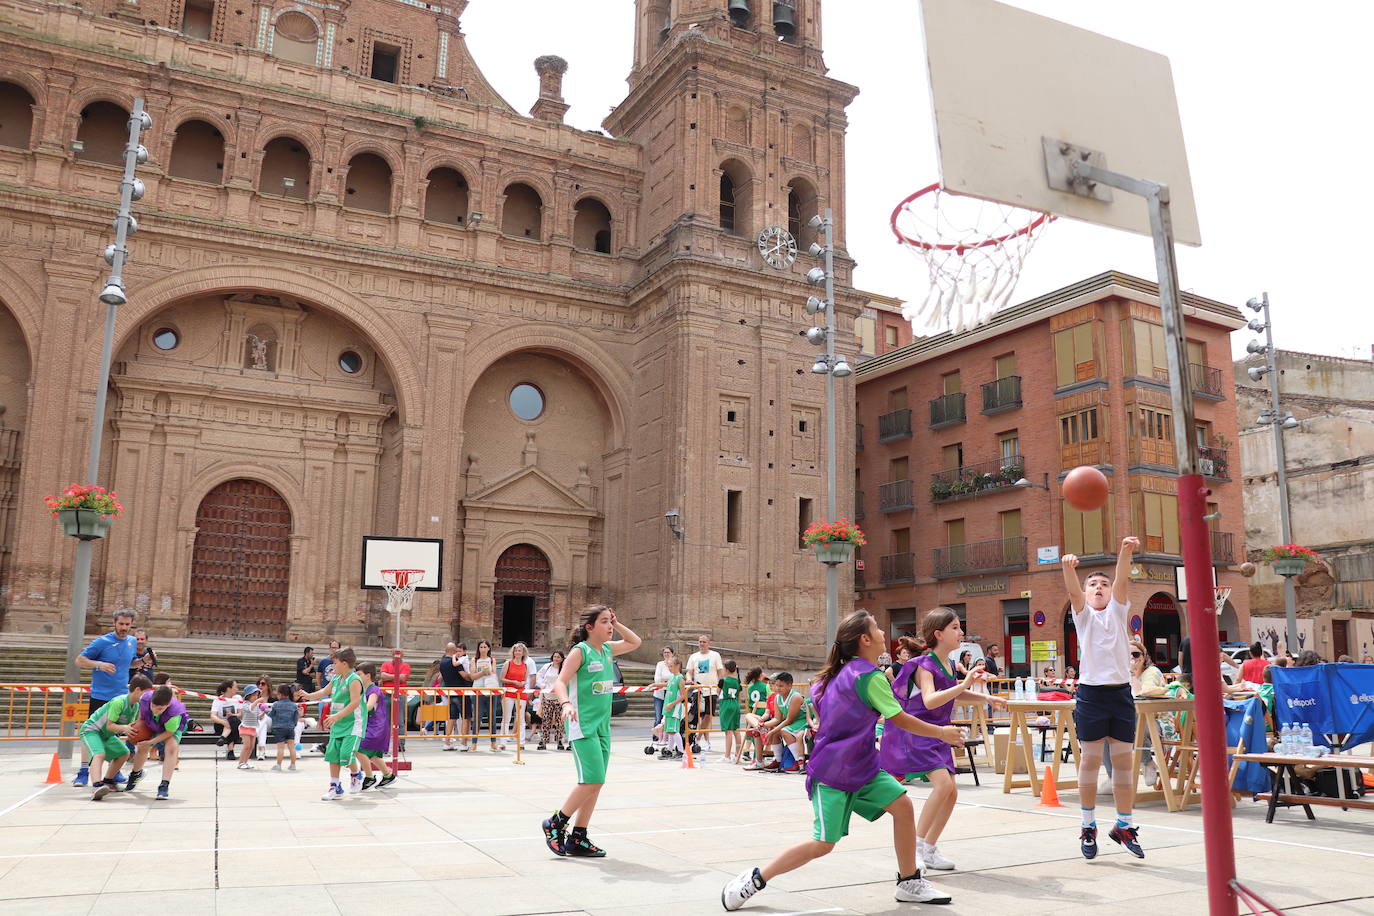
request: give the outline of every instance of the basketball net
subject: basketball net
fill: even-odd
[[[929,282],[925,299],[905,304],[902,316],[932,332],[947,330],[957,334],[986,322],[1009,302],[1023,265],[1041,230],[1054,219],[1053,215],[948,192],[935,183],[900,201],[890,217],[891,228],[900,243],[925,263]]]
[[[1215,605],[1214,610],[1219,617],[1223,612],[1224,607],[1229,598],[1232,591],[1232,587],[1215,587],[1214,592]]]
[[[409,611],[412,605],[414,593],[418,585],[422,583],[425,576],[425,569],[389,569],[381,571],[383,586],[388,594],[387,611],[394,614]]]

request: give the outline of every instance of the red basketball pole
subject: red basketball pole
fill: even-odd
[[[406,705],[402,679],[403,652],[399,646],[393,652],[392,662],[393,670],[390,683],[391,691],[391,765],[394,771],[411,770],[409,761],[399,761],[400,737],[400,730],[406,710]]]

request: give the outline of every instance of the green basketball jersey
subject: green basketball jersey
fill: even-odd
[[[610,642],[605,643],[599,652],[584,641],[574,647],[581,651],[582,662],[571,685],[573,689],[570,699],[577,712],[577,721],[569,723],[569,736],[576,739],[609,732],[614,681],[614,655]]]
[[[361,739],[365,732],[367,718],[365,705],[361,701],[358,707],[351,713],[335,721],[330,728],[330,737],[357,737]],[[350,684],[355,683],[361,684],[361,679],[354,670],[347,677],[335,678],[331,683],[330,701],[331,705],[331,713],[336,713],[346,707],[350,702]]]
[[[721,704],[731,704],[739,706],[741,686],[740,681],[736,677],[727,675],[720,681],[721,695]]]

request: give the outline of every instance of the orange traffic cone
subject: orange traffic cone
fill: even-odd
[[[1053,777],[1051,766],[1047,765],[1042,783],[1040,800],[1036,807],[1058,808],[1064,807],[1059,800],[1056,783]]]
[[[685,757],[681,768],[686,769],[694,769],[698,768],[694,761],[692,746],[692,738],[690,734],[687,736]]]
[[[55,752],[52,756],[47,778],[44,785],[62,784],[63,780],[60,767],[59,754]]]

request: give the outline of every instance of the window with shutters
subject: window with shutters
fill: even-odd
[[[1081,512],[1072,508],[1068,503],[1062,501],[1063,543],[1060,551],[1065,554],[1075,554],[1080,556],[1107,553],[1110,540],[1110,534],[1107,527],[1109,518],[1107,506],[1088,512]]]
[[[1096,321],[1088,321],[1053,333],[1053,344],[1055,360],[1056,387],[1061,388],[1085,381],[1101,378],[1102,374],[1096,338]]]

